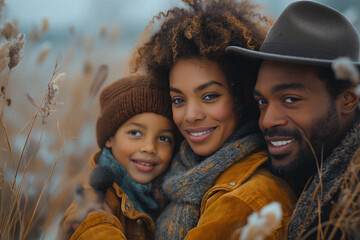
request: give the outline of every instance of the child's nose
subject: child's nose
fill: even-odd
[[[144,144],[141,148],[140,151],[143,152],[154,155],[156,154],[156,145],[154,141],[150,139],[147,139]]]

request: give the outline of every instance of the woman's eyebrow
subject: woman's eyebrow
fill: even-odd
[[[218,85],[223,87],[224,85],[219,82],[218,82],[214,80],[213,80],[211,81],[210,81],[199,86],[194,89],[194,92],[197,92],[203,90],[208,87],[212,85]],[[176,93],[181,93],[183,92],[179,89],[172,87],[170,87],[169,90]]]
[[[211,81],[206,83],[205,83],[195,88],[194,92],[197,92],[203,90],[208,87],[212,85],[218,85],[223,87],[223,83],[222,85],[221,83],[214,80]]]

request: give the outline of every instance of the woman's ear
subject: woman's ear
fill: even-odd
[[[345,115],[351,114],[351,113],[355,112],[355,111],[358,106],[360,97],[355,93],[355,87],[352,87],[347,89],[342,93],[342,113]]]

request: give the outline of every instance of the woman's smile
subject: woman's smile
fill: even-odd
[[[207,140],[207,139],[211,137],[213,133],[216,129],[216,127],[201,127],[203,128],[198,128],[186,129],[185,132],[186,132],[188,136],[187,139],[188,139],[192,142],[196,143],[200,143]]]

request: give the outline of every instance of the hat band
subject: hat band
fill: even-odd
[[[335,59],[341,56],[330,52],[328,52],[313,48],[308,48],[291,45],[282,43],[278,43],[264,42],[259,51],[260,52],[268,53],[271,54],[284,55],[297,57],[301,57],[318,59],[331,60]],[[351,58],[355,61],[357,60],[352,57],[353,56],[348,56]]]

